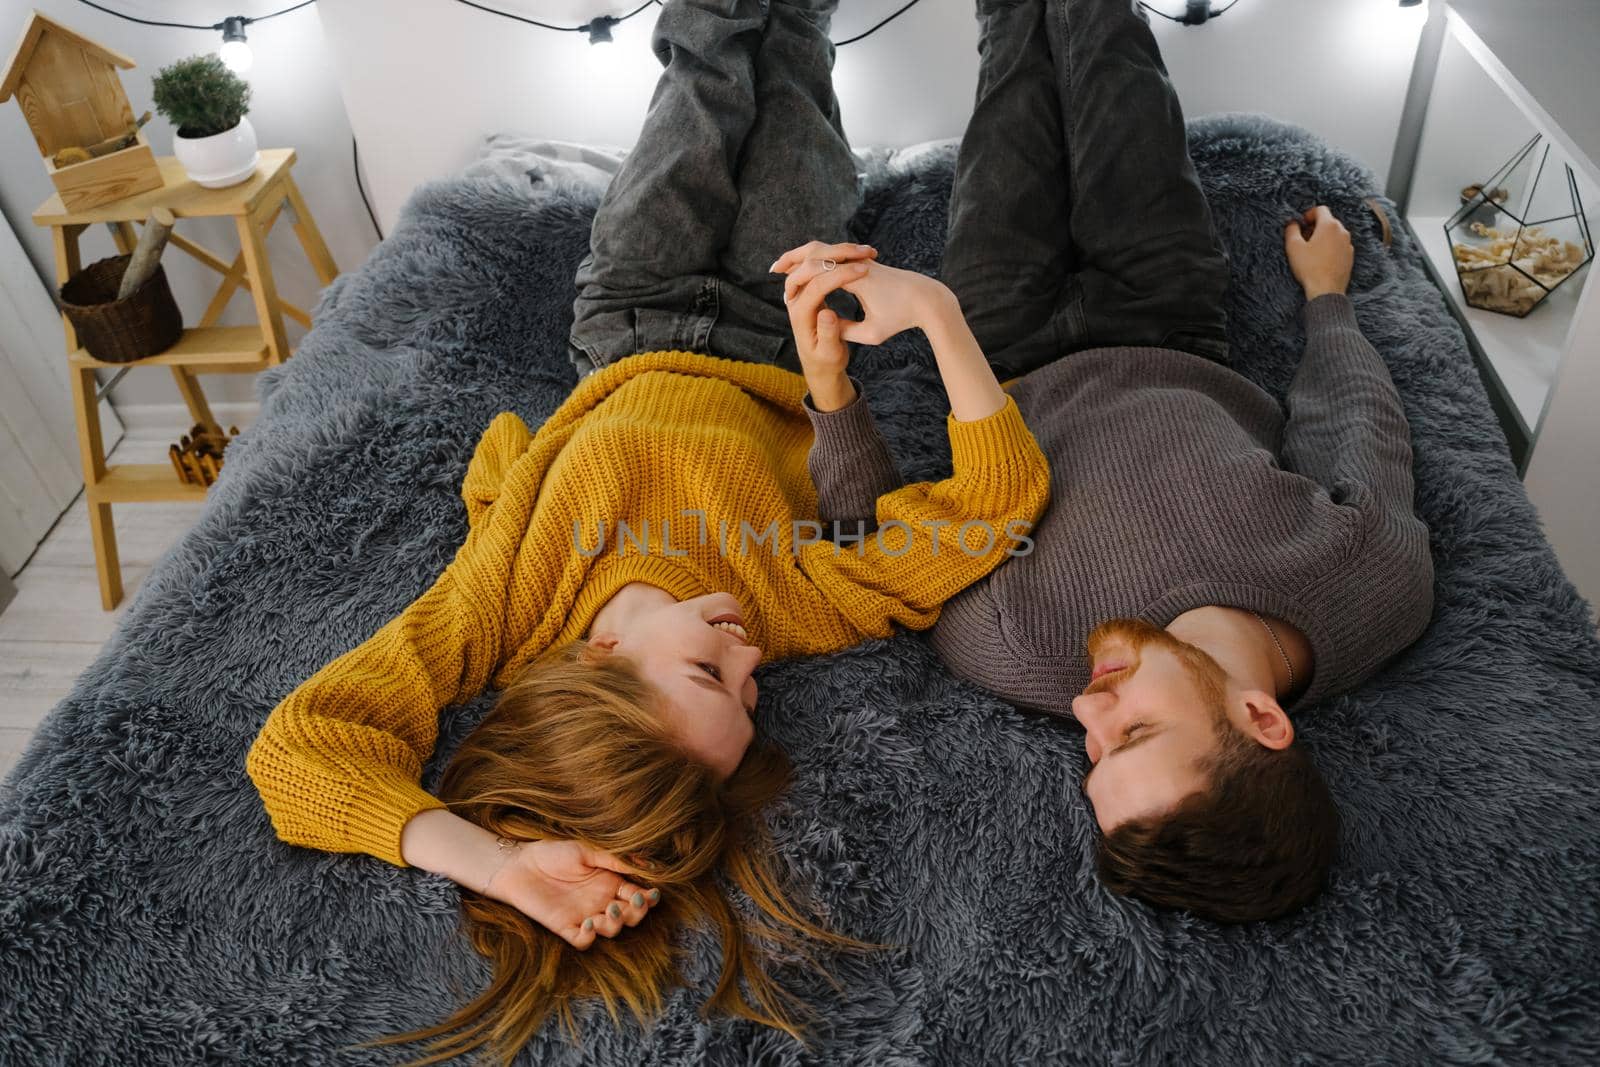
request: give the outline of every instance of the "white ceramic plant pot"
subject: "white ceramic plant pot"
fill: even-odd
[[[201,186],[212,188],[222,188],[248,180],[254,173],[259,161],[257,137],[248,119],[244,117],[231,129],[211,136],[196,138],[174,135],[174,153],[191,179]]]

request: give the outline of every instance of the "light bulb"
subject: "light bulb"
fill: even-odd
[[[244,74],[249,71],[253,63],[253,52],[246,41],[225,41],[219,51],[220,57],[225,65],[236,74]]]
[[[219,55],[224,64],[236,74],[243,74],[249,71],[253,63],[253,54],[246,40],[245,28],[247,21],[242,15],[226,18],[222,24],[223,42],[219,50]]]

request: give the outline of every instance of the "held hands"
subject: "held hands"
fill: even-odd
[[[1353,266],[1354,253],[1350,235],[1344,226],[1325,205],[1318,205],[1286,224],[1284,233],[1286,253],[1292,273],[1304,290],[1308,301],[1329,293],[1345,293],[1348,287]]]
[[[588,949],[597,936],[616,937],[625,926],[637,926],[660,899],[660,890],[645,889],[625,878],[633,872],[616,857],[572,841],[542,840],[518,843],[510,848],[512,854],[494,871],[483,890],[484,895],[511,905],[579,949]]]
[[[849,355],[847,341],[875,345],[907,329],[924,325],[943,285],[926,275],[876,263],[876,251],[867,245],[845,244],[828,245],[813,241],[782,254],[770,269],[787,275],[784,297],[813,404],[821,411],[837,410],[855,399],[847,374]],[[841,288],[855,294],[865,313],[862,320],[843,319],[823,304],[827,294]]]

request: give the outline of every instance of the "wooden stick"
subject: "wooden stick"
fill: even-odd
[[[175,224],[175,217],[168,207],[157,206],[151,211],[120,283],[117,300],[129,299],[155,273],[166,243]]]
[[[86,151],[94,158],[105,156],[130,146],[136,139],[140,128],[151,120],[152,113],[146,110],[132,126],[123,132],[92,145],[86,146]]]

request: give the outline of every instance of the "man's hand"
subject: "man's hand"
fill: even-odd
[[[485,894],[514,907],[581,950],[589,947],[597,936],[616,937],[625,926],[636,926],[660,898],[659,890],[643,888],[624,877],[633,872],[612,854],[589,849],[573,841],[542,840],[519,843],[513,855],[491,876]]]
[[[842,319],[823,304],[827,294],[860,277],[876,251],[869,246],[849,244],[827,245],[814,241],[782,254],[770,269],[788,274],[784,294],[802,368],[814,406],[821,411],[835,411],[854,401],[855,393],[848,377],[849,350],[842,335]],[[836,263],[832,272],[825,268],[824,259]]]
[[[1285,228],[1285,250],[1292,273],[1303,289],[1308,301],[1329,293],[1346,293],[1349,284],[1354,260],[1353,246],[1348,231],[1324,204],[1306,211],[1301,218],[1290,221]]]

